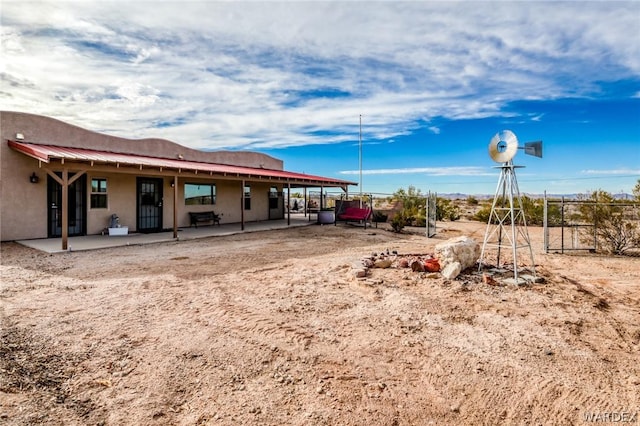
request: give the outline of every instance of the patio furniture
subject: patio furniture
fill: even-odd
[[[363,222],[365,230],[366,228],[366,223],[370,218],[372,214],[372,210],[368,208],[347,207],[344,211],[336,215],[335,223],[337,224],[338,221],[343,221],[347,223],[351,221]]]
[[[190,226],[194,226],[197,228],[199,222],[212,222],[213,225],[218,224],[216,225],[220,226],[220,216],[213,211],[208,211],[204,212],[189,212],[190,220]]]

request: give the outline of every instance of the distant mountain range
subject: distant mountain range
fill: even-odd
[[[467,199],[470,195],[479,200],[493,199],[494,195],[492,194],[474,194],[452,193],[438,193],[437,196],[443,198],[452,200],[459,199]],[[547,194],[547,198],[559,199],[563,197],[569,200],[574,200],[587,195],[583,193],[579,194],[573,193],[571,194]],[[612,194],[613,198],[617,200],[625,200],[634,201],[634,195],[626,193],[618,193],[616,194]],[[540,199],[544,198],[544,194],[521,193],[521,195],[534,199]]]

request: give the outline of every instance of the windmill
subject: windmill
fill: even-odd
[[[489,156],[501,166],[495,166],[501,170],[484,238],[479,264],[479,271],[482,269],[487,248],[497,248],[497,267],[501,268],[501,257],[503,249],[510,249],[513,263],[514,281],[517,285],[521,282],[518,277],[518,249],[528,248],[531,259],[531,269],[535,278],[535,265],[520,193],[518,186],[515,169],[525,166],[515,166],[512,161],[518,149],[524,149],[526,154],[542,158],[542,141],[527,142],[523,147],[519,147],[516,135],[511,130],[504,130],[494,135],[489,144]]]

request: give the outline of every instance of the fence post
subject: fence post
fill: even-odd
[[[561,199],[561,254],[564,254],[564,229],[565,225],[564,216],[564,196],[562,196]]]
[[[594,194],[594,224],[593,222],[594,228],[594,232],[593,236],[594,240],[593,245],[594,249],[596,252],[598,251],[597,246],[597,237],[598,215],[598,195],[596,191]]]
[[[548,204],[546,189],[544,192],[543,215],[543,248],[546,254],[547,252],[548,254],[548,249],[549,245],[548,240],[549,239],[548,234],[548,211],[547,202]]]
[[[428,239],[429,237],[429,221],[430,207],[429,202],[430,192],[429,190],[425,196],[425,235]]]

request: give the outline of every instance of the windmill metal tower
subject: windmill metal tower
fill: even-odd
[[[517,285],[523,281],[518,279],[518,249],[528,248],[531,260],[531,269],[535,278],[535,263],[528,233],[521,195],[519,191],[515,170],[525,166],[514,166],[512,160],[519,148],[517,138],[514,133],[509,130],[504,130],[494,135],[489,144],[489,155],[495,161],[503,164],[496,167],[501,170],[484,238],[479,264],[479,272],[482,268],[484,263],[486,251],[491,248],[497,249],[497,267],[501,268],[502,249],[511,251],[511,258],[513,262],[514,281]],[[527,142],[524,147],[526,154],[542,157],[542,141]]]

